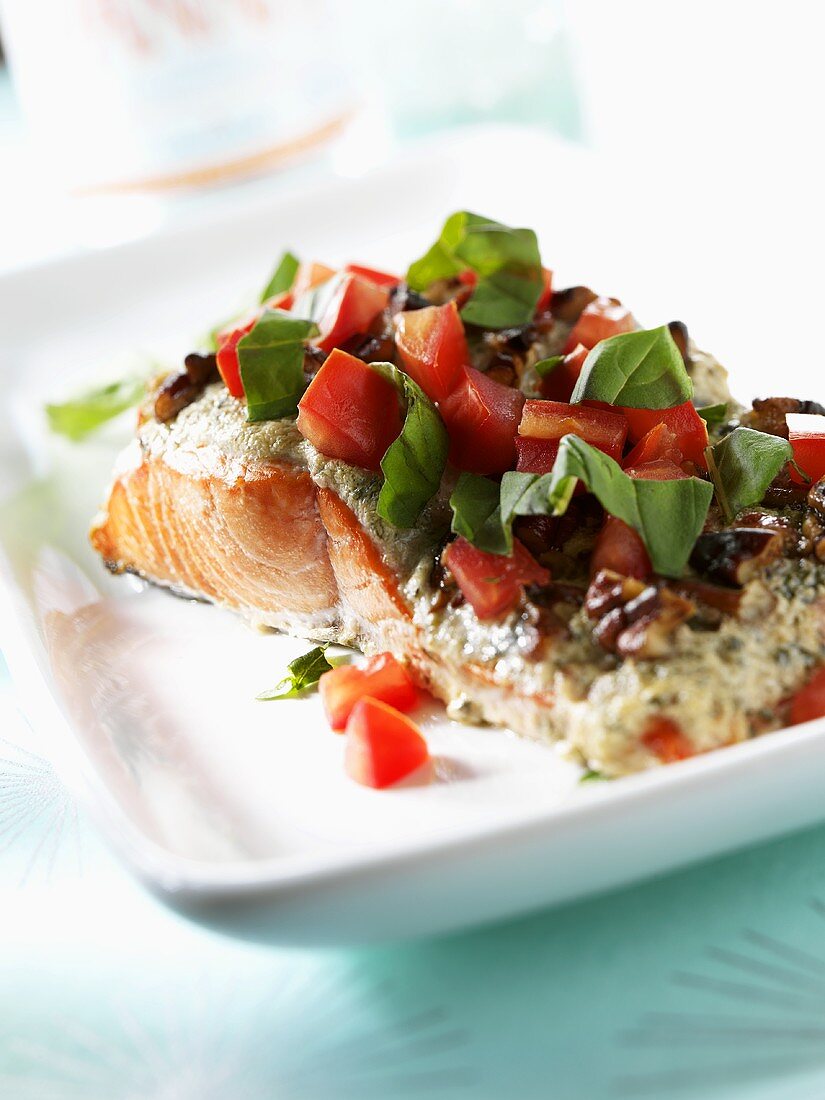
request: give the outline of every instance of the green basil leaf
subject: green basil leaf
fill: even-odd
[[[693,396],[693,386],[677,346],[667,326],[621,334],[600,341],[588,354],[570,400],[575,403],[587,400],[597,400],[616,405],[652,409],[663,409],[682,404]]]
[[[45,410],[51,430],[75,442],[82,440],[101,426],[126,410],[140,403],[147,394],[146,377],[133,376],[125,379],[83,392],[65,402],[47,404]]]
[[[762,500],[769,485],[793,456],[791,444],[783,438],[743,427],[738,427],[705,452],[718,501],[728,522],[743,509]]]
[[[407,282],[414,290],[425,291],[432,282],[453,277],[468,267],[479,275],[476,288],[462,311],[462,318],[469,323],[493,329],[517,326],[531,321],[544,286],[539,249],[533,230],[508,227],[491,219],[464,211],[448,218],[437,241],[422,258],[412,264],[407,273]]]
[[[317,334],[317,326],[313,323],[277,309],[264,311],[251,331],[238,342],[238,353],[241,377],[247,398],[249,422],[277,419],[294,414],[305,387],[303,368],[304,344],[307,339]]]
[[[589,768],[581,775],[579,782],[580,784],[601,781],[609,781],[610,777],[599,771]]]
[[[388,362],[370,365],[394,384],[406,406],[405,418],[401,433],[388,448],[380,462],[384,480],[377,502],[378,515],[397,528],[408,529],[414,525],[426,504],[438,491],[447,460],[449,445],[447,432],[435,406],[417,384],[403,372]]]
[[[453,513],[451,529],[456,534],[464,537],[475,546],[490,553],[510,555],[513,547],[512,524],[502,524],[500,492],[500,486],[486,477],[464,472],[459,477],[449,502]]]
[[[297,658],[288,664],[288,673],[275,687],[256,696],[259,701],[269,701],[295,697],[316,685],[321,676],[332,668],[325,655],[329,643],[314,648],[307,653]]]
[[[703,408],[697,408],[698,415],[705,421],[708,426],[715,426],[726,423],[729,418],[728,413],[728,402],[707,406]]]
[[[299,266],[299,259],[290,252],[286,251],[282,256],[272,276],[261,294],[260,301],[262,303],[275,296],[289,290],[293,283]]]
[[[666,576],[680,577],[703,526],[713,493],[712,485],[696,477],[663,481],[636,480],[628,476],[614,460],[574,435],[567,435],[562,438],[558,455],[551,472],[543,475],[509,472],[502,477],[501,498],[502,523],[510,524],[515,515],[545,514],[560,515],[566,511],[578,479],[582,480],[589,491],[595,495],[608,513],[621,519],[635,529],[643,541],[655,570]]]
[[[540,378],[544,378],[551,374],[564,360],[564,355],[555,355],[538,361],[533,367]]]

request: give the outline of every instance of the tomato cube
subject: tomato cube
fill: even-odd
[[[367,267],[353,264],[347,264],[344,269],[344,272],[354,274],[362,278],[379,286],[390,288],[396,286],[402,281],[400,277],[384,272]]]
[[[534,439],[517,435],[516,439],[517,459],[516,467],[517,471],[541,474],[548,472],[552,469],[559,451],[560,444],[558,440]]]
[[[545,312],[550,308],[552,296],[552,271],[546,268],[542,268],[543,288],[535,308],[535,315],[537,316]]]
[[[707,425],[699,415],[691,402],[687,401],[683,404],[667,409],[638,409],[624,407],[617,411],[623,412],[629,424],[629,438],[632,443],[638,443],[649,431],[663,422],[676,435],[676,444],[686,460],[690,461],[703,470],[707,468],[704,452],[708,445]]]
[[[320,335],[315,342],[320,349],[328,352],[344,344],[355,335],[367,332],[376,318],[388,305],[390,291],[354,274],[342,274],[330,283],[329,292],[325,299],[321,314],[317,321]]]
[[[499,617],[516,607],[526,584],[548,584],[551,573],[537,562],[517,538],[513,543],[513,554],[509,556],[494,554],[478,549],[460,535],[446,548],[441,561],[452,573],[461,591],[479,619],[490,619]]]
[[[394,385],[364,362],[340,350],[334,350],[326,360],[299,401],[297,426],[302,435],[327,457],[341,460],[377,472],[386,450],[400,433],[402,425],[399,397]]]
[[[363,666],[347,665],[339,666],[323,674],[319,681],[319,693],[332,730],[343,730],[356,703],[365,696],[377,699],[402,711],[412,710],[417,704],[419,696],[414,684],[405,668],[390,653],[382,653],[368,660]]]
[[[525,399],[519,390],[499,383],[473,368],[464,367],[461,381],[451,394],[440,403],[440,411],[450,438],[450,459],[458,469],[479,474],[501,473],[514,467],[516,459],[516,434]]]
[[[590,349],[603,340],[618,334],[634,331],[637,326],[634,318],[628,309],[610,298],[598,297],[585,308],[571,330],[564,348],[565,353],[573,351],[579,343]]]
[[[429,759],[427,744],[416,725],[398,710],[374,698],[364,697],[355,704],[346,725],[346,744],[344,762],[346,773],[351,779],[367,787],[382,789],[399,782],[426,764]]]
[[[818,414],[787,414],[786,419],[795,462],[814,482],[825,476],[825,416]],[[791,477],[799,483],[805,480],[791,467]]]
[[[241,339],[251,331],[260,316],[260,311],[256,311],[253,316],[239,322],[217,334],[216,339],[217,352],[216,357],[218,369],[225,384],[231,395],[237,398],[243,398],[245,393],[240,373],[240,367],[237,346]]]
[[[560,440],[564,435],[573,434],[601,450],[619,462],[621,457],[628,429],[627,421],[621,413],[561,402],[545,400],[528,400],[525,404],[518,431],[520,436],[546,440]]]
[[[314,262],[306,262],[299,265],[291,290],[295,302],[308,291],[331,279],[336,274],[336,270],[323,264]]]
[[[652,718],[647,725],[641,739],[643,745],[663,763],[672,763],[687,759],[695,754],[694,747],[676,722],[666,717]]]
[[[652,573],[651,562],[643,541],[635,530],[619,518],[607,515],[603,526],[596,539],[590,561],[590,574],[592,578],[602,570],[609,570],[627,577],[644,579]]]
[[[455,301],[442,306],[430,306],[419,310],[400,312],[394,320],[396,345],[404,369],[433,401],[440,401],[449,395],[462,380],[463,369],[470,361],[463,325]]]
[[[590,350],[580,344],[570,352],[564,356],[563,360],[548,374],[541,380],[540,391],[543,397],[554,401],[569,402],[587,356]]]
[[[794,695],[791,705],[790,719],[792,724],[797,724],[825,717],[825,667],[820,667],[803,687]]]
[[[678,465],[683,461],[683,456],[678,444],[676,434],[666,423],[659,423],[649,430],[632,449],[625,458],[624,467],[637,467],[658,459],[666,459]]]

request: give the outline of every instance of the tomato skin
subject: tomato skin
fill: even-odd
[[[370,659],[363,666],[347,665],[336,667],[322,675],[318,684],[320,696],[332,730],[343,730],[352,711],[359,699],[369,696],[404,712],[411,710],[417,705],[419,697],[414,684],[405,668],[390,653],[382,653]]]
[[[442,306],[430,306],[419,310],[400,312],[394,320],[396,345],[404,369],[432,400],[438,402],[447,397],[462,380],[463,369],[470,361],[463,324],[454,300]]]
[[[389,300],[388,290],[353,274],[345,274],[340,277],[340,282],[318,321],[320,336],[314,341],[321,350],[330,352],[357,334],[366,332],[379,313],[386,308]]]
[[[323,455],[377,472],[384,453],[401,431],[402,424],[397,391],[391,383],[362,361],[336,348],[326,359],[299,402],[297,428]]]
[[[818,669],[807,682],[794,696],[791,703],[790,718],[792,725],[810,721],[825,716],[825,666]]]
[[[568,434],[573,434],[596,447],[616,460],[620,461],[628,429],[627,421],[621,413],[561,402],[546,400],[528,400],[525,404],[519,428],[519,435],[536,439],[557,440]]]
[[[427,744],[416,725],[399,711],[379,700],[366,696],[355,703],[346,725],[345,771],[350,778],[364,786],[380,790],[395,784],[423,766],[429,759]]]
[[[344,269],[344,272],[354,274],[378,286],[389,288],[396,286],[402,281],[400,277],[391,274],[367,267],[354,264],[347,264]]]
[[[650,720],[641,738],[642,744],[664,764],[672,763],[687,759],[695,755],[695,751],[691,743],[677,723],[666,717],[659,717]]]
[[[662,422],[646,432],[625,458],[623,464],[625,468],[641,466],[646,463],[660,459],[666,459],[678,465],[685,459],[678,445],[676,434],[668,425]]]
[[[585,308],[571,330],[564,348],[565,353],[573,351],[578,344],[582,344],[588,349],[592,349],[599,342],[612,336],[636,330],[636,323],[630,310],[606,297],[598,297]]]
[[[252,318],[239,323],[233,328],[224,330],[216,336],[217,352],[216,357],[218,369],[225,384],[231,395],[237,398],[245,398],[245,392],[240,374],[240,367],[237,346],[241,339],[251,331],[258,319],[261,311],[257,311]]]
[[[563,361],[552,371],[541,380],[540,391],[543,397],[550,400],[562,402],[569,402],[589,351],[584,345],[579,344],[572,351],[565,355]]]
[[[825,417],[821,414],[791,414],[786,416],[789,432],[789,438],[793,451],[795,463],[815,482],[825,475]],[[798,483],[806,483],[791,465],[790,470],[792,479]]]
[[[501,473],[513,468],[516,461],[516,434],[525,399],[520,391],[497,382],[471,367],[464,367],[461,381],[451,394],[441,402],[439,409],[450,436],[450,460],[458,469],[479,474]]]
[[[645,580],[652,572],[652,565],[644,544],[641,538],[635,530],[620,519],[611,515],[607,515],[603,526],[596,539],[590,562],[590,572],[591,578],[602,570],[607,569],[627,577]]]
[[[676,442],[685,459],[693,462],[703,470],[708,469],[704,453],[708,445],[708,436],[706,422],[699,416],[692,402],[688,401],[683,404],[667,409],[637,409],[626,407],[621,408],[629,423],[629,438],[632,443],[637,443],[653,428],[660,423],[666,424],[676,435]]]
[[[552,282],[553,272],[546,268],[542,268],[543,288],[535,308],[535,316],[545,312],[550,309],[552,294]]]
[[[541,474],[549,472],[553,468],[560,446],[559,441],[555,440],[535,439],[517,435],[516,440],[517,458],[516,471]]]
[[[513,539],[513,556],[492,554],[475,547],[460,535],[444,551],[442,562],[452,573],[460,589],[480,620],[497,618],[516,606],[526,584],[547,584],[551,573],[537,562],[518,539]]]

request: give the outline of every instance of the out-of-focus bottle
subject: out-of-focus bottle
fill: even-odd
[[[159,189],[216,182],[277,168],[321,147],[338,131],[353,109],[352,86],[340,52],[334,0],[95,0],[0,0],[3,36],[17,93],[34,141],[48,153],[49,170],[73,191]]]

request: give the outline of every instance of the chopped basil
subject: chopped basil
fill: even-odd
[[[708,426],[715,426],[726,423],[728,419],[728,402],[707,406],[703,408],[697,408],[698,415],[705,421]]]
[[[296,697],[316,685],[321,676],[332,668],[325,655],[329,644],[324,644],[313,649],[288,664],[288,673],[275,687],[256,696],[259,701],[269,701]]]
[[[571,403],[594,400],[636,408],[663,409],[682,404],[693,396],[693,387],[681,355],[668,327],[619,334],[599,342],[588,354],[572,395]]]
[[[586,783],[600,781],[609,781],[610,777],[599,771],[589,768],[580,776],[579,783]]]
[[[146,377],[132,376],[125,379],[83,392],[65,402],[47,404],[45,410],[51,430],[75,442],[81,441],[98,428],[124,411],[138,404],[145,397],[147,390]]]
[[[384,479],[376,505],[379,516],[397,528],[408,529],[414,525],[425,506],[438,490],[447,460],[449,441],[446,429],[434,405],[417,384],[399,369],[388,363],[378,363],[371,366],[394,384],[406,406],[405,418],[401,433],[389,447],[380,461]]]
[[[272,276],[261,294],[260,301],[262,303],[275,296],[289,290],[292,285],[299,266],[299,260],[291,252],[285,251],[282,256]]]
[[[534,368],[539,377],[544,378],[550,374],[563,362],[565,357],[562,355],[555,355],[538,361],[535,365]]]
[[[648,481],[629,477],[614,460],[574,435],[565,435],[562,440],[552,472],[543,475],[509,472],[502,477],[501,494],[502,523],[509,525],[516,515],[546,514],[559,515],[566,511],[578,479],[582,480],[589,491],[595,495],[608,513],[621,519],[635,529],[643,540],[654,569],[665,576],[680,576],[703,526],[713,493],[712,485],[695,477],[662,481]]]
[[[461,311],[465,322],[492,329],[499,329],[525,324],[531,320],[544,287],[540,256],[535,233],[528,229],[508,227],[489,218],[463,211],[451,215],[445,223],[439,238],[423,257],[410,266],[405,280],[414,290],[424,291],[435,281],[454,277],[468,267],[478,274],[478,282],[469,300]]]
[[[464,537],[475,546],[490,553],[511,555],[513,546],[512,525],[502,523],[500,489],[498,484],[485,477],[464,472],[460,475],[449,501],[453,514],[451,531]]]
[[[731,521],[739,511],[762,500],[769,485],[793,456],[791,444],[783,438],[743,427],[738,427],[705,452],[709,470],[716,492],[717,499],[727,520]]]
[[[294,414],[305,387],[303,368],[304,344],[307,339],[317,334],[317,325],[277,309],[264,311],[250,332],[238,342],[238,354],[241,377],[247,398],[249,422],[277,419]]]

